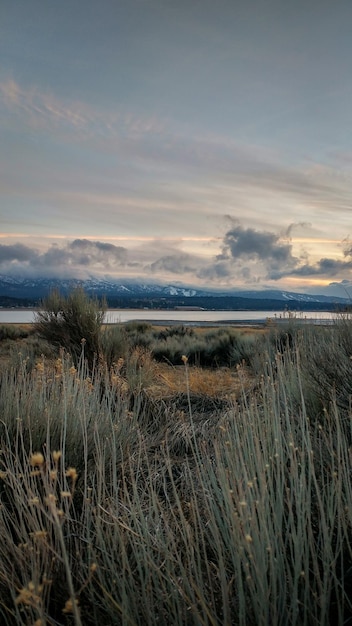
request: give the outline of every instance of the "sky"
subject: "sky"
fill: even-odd
[[[230,289],[278,289],[352,297],[352,37],[352,1],[342,0],[150,0],[0,0],[0,274],[18,276],[101,277]]]

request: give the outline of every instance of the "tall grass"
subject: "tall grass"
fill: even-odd
[[[193,413],[192,407],[181,413],[164,404],[144,415],[141,403],[131,402],[132,386],[140,394],[139,377],[148,357],[140,351],[130,363],[131,383],[126,385],[127,364],[115,364],[113,371],[103,365],[91,371],[82,359],[75,365],[65,352],[53,363],[44,358],[31,370],[22,360],[0,374],[1,505],[0,510],[0,622],[6,625],[27,624],[192,625],[345,625],[351,618],[352,549],[351,412],[339,406],[334,398],[313,418],[306,405],[303,345],[296,344],[272,357],[263,355],[263,367],[255,395],[247,396],[212,420]]]

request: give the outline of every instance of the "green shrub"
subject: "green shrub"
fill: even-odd
[[[36,313],[34,326],[35,330],[40,336],[56,346],[61,347],[70,352],[76,365],[82,356],[92,369],[95,358],[100,354],[101,344],[101,332],[106,310],[106,303],[89,297],[82,288],[77,288],[65,296],[54,290],[42,303],[40,311]]]
[[[27,337],[31,334],[32,330],[11,324],[4,324],[0,326],[0,341],[8,340],[13,340],[22,339]]]
[[[26,363],[27,370],[30,370],[36,366],[36,364],[40,358],[45,357],[52,360],[58,356],[58,352],[57,348],[44,339],[35,334],[32,334],[18,345],[18,343],[8,345],[6,351],[2,350],[1,351],[2,356],[7,358],[8,368],[19,363]]]
[[[152,328],[151,324],[147,322],[139,321],[132,321],[124,324],[124,328],[128,334],[139,334],[139,333],[143,334],[151,330]]]
[[[129,338],[123,325],[122,324],[106,325],[101,335],[101,352],[104,360],[109,368],[121,358],[125,359],[130,349],[130,343]]]
[[[203,338],[197,336],[181,335],[175,334],[160,340],[154,340],[150,345],[151,352],[154,358],[159,361],[166,361],[171,364],[178,365],[182,363],[182,356],[187,355],[190,364],[201,364],[202,360],[201,353],[205,346],[205,343]]]
[[[146,322],[133,321],[123,325],[129,344],[131,348],[141,347],[146,349],[150,346],[152,339],[153,335],[152,326]]]
[[[174,325],[170,326],[164,330],[154,332],[154,336],[155,340],[166,340],[171,337],[177,337],[182,338],[186,336],[191,337],[195,335],[195,332],[193,328],[182,325]]]
[[[110,364],[114,354],[124,356],[123,352],[126,348],[122,344],[127,344],[129,350],[140,348],[150,351],[156,361],[166,361],[174,365],[182,364],[181,355],[187,355],[190,365],[195,365],[208,367],[227,366],[233,366],[244,362],[250,366],[257,356],[258,350],[263,349],[259,346],[264,342],[262,338],[258,339],[255,334],[245,335],[236,329],[226,328],[220,328],[203,333],[197,333],[194,328],[181,325],[171,326],[165,329],[155,331],[149,323],[131,322],[132,323],[114,325],[103,333],[103,346],[102,351]],[[116,343],[116,349],[112,346]]]
[[[243,335],[237,330],[229,328],[221,328],[204,333],[195,333],[194,328],[180,327],[172,327],[163,331],[154,332],[153,341],[148,344],[155,359],[160,361],[164,360],[174,365],[180,364],[182,355],[187,355],[189,364],[207,367],[232,366],[244,362],[249,365],[259,349],[259,343],[263,343],[262,339],[258,340],[255,335],[247,336]]]
[[[235,347],[237,343],[237,333],[232,332],[231,330],[219,329],[218,333],[212,335],[206,334],[204,338],[205,347],[203,358],[207,365],[214,365],[218,366],[229,365],[233,365],[234,363],[232,356]]]
[[[258,357],[263,354],[264,348],[265,337],[260,335],[259,337],[254,333],[252,334],[240,334],[237,339],[235,344],[232,348],[230,353],[231,363],[234,364],[239,364],[244,363],[250,366],[255,370],[257,369]]]

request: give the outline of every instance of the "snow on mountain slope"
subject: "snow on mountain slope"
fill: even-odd
[[[44,298],[52,289],[57,289],[64,294],[81,285],[91,295],[111,297],[182,297],[186,298],[195,297],[231,297],[262,300],[276,300],[289,303],[293,301],[309,303],[332,303],[345,304],[349,303],[348,299],[321,295],[313,295],[277,290],[239,290],[233,289],[225,290],[207,289],[178,285],[167,285],[152,283],[119,281],[108,278],[98,278],[92,277],[86,280],[74,279],[24,278],[0,275],[0,296],[23,298]]]

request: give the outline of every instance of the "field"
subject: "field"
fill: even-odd
[[[352,623],[352,496],[351,473],[352,451],[351,392],[352,320],[344,318],[331,327],[303,327],[293,321],[261,330],[229,328],[214,329],[156,328],[141,324],[99,328],[99,335],[79,332],[76,338],[67,322],[60,346],[53,333],[45,338],[38,327],[1,327],[0,336],[1,481],[0,486],[0,623],[7,625],[211,625],[340,625]]]

